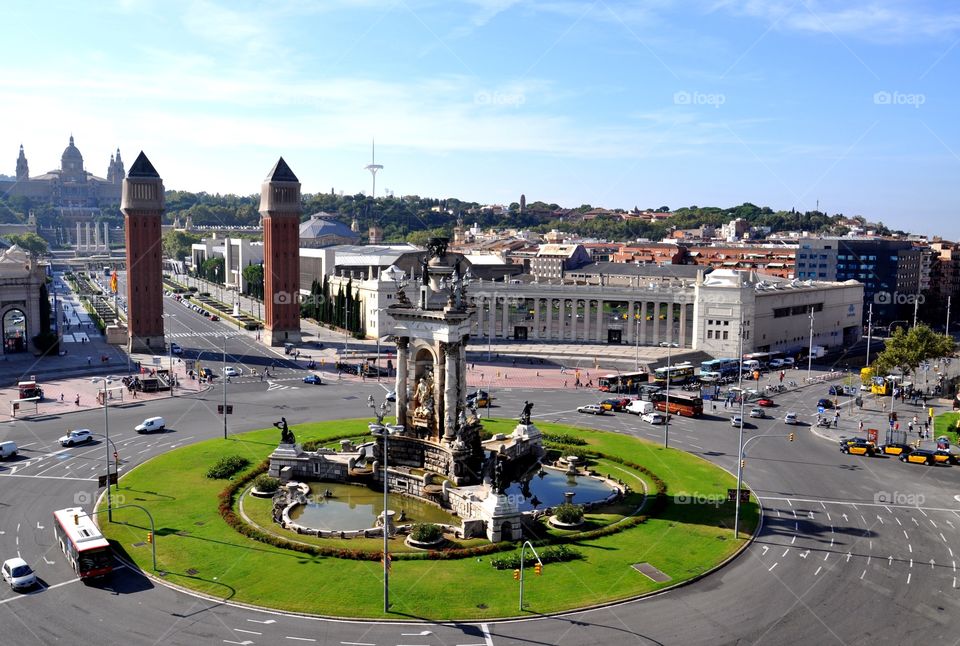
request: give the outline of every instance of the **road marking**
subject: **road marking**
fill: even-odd
[[[909,559],[909,567],[912,568],[913,566],[913,558]]]
[[[799,554],[800,557],[806,559],[810,552],[810,550],[806,550],[805,552]]]
[[[887,512],[891,514],[892,514],[892,511],[889,506],[885,505],[883,505]]]
[[[892,564],[893,558],[891,554],[888,558],[888,566],[892,566]]]
[[[906,539],[909,539],[909,537],[906,530],[903,530],[903,532],[905,536]]]
[[[824,561],[827,561],[830,555],[830,553],[826,553],[824,559]]]
[[[847,555],[846,561],[848,564],[852,556],[852,553],[848,552]]]
[[[784,557],[789,553],[790,549],[788,548],[783,552],[782,557]]]
[[[872,559],[872,555],[868,555],[868,557],[866,565],[869,566],[870,563]]]
[[[832,521],[831,517],[829,513],[825,514],[827,515],[827,519],[828,521]]]
[[[227,640],[223,640],[223,643],[230,644],[234,644],[240,646],[249,646],[255,643],[255,642],[248,640],[241,642]]]
[[[908,575],[906,583],[909,585],[911,580],[912,574],[913,573],[908,573]]]
[[[822,570],[822,566],[819,566],[815,572],[814,576],[817,576],[820,572]]]
[[[939,534],[943,542],[947,542],[947,540],[942,533],[941,531]]]
[[[764,556],[767,552],[769,550],[769,546],[764,545],[763,547],[762,545],[763,552],[762,556]]]
[[[85,478],[61,476],[46,476],[38,474],[34,475],[30,474],[10,473],[0,473],[0,477],[12,477],[27,478],[48,479],[70,481],[80,481],[87,482],[97,480],[94,478]]]
[[[768,572],[773,570],[778,564],[779,563],[774,563],[768,570]]]
[[[902,524],[899,518],[895,517],[894,517],[899,526],[903,527],[902,526]]]
[[[911,517],[911,519],[915,524],[918,528],[919,527],[919,523],[918,522],[915,518]]]
[[[930,560],[931,569],[935,569],[935,561],[932,557]]]
[[[934,527],[935,528],[937,528],[937,526],[935,522],[931,519],[929,519],[931,523]]]
[[[791,544],[794,544],[796,540],[797,536],[795,535],[794,535],[791,540]]]
[[[268,625],[276,623],[276,620],[272,619],[264,620],[260,621],[262,620],[247,619],[248,623],[249,622]]]
[[[44,591],[51,589],[55,589],[72,583],[80,581],[79,577],[56,584],[44,587],[43,590]],[[4,599],[0,599],[0,605],[2,605],[19,599],[28,598],[34,595],[30,594],[21,595]]]
[[[301,641],[312,642],[316,642],[316,639],[291,636],[285,636],[286,639],[291,640]]]
[[[242,629],[233,628],[232,631],[237,632],[245,633],[247,634],[262,635],[262,632],[253,631]]]
[[[885,523],[884,522],[880,515],[877,515],[876,517],[878,521],[879,521],[881,525]]]
[[[487,624],[483,623],[480,626],[484,639],[486,646],[494,646],[491,634],[490,633]]]
[[[346,646],[376,646],[376,644],[374,643],[361,642],[341,641],[340,644]]]
[[[912,545],[908,543],[908,549],[911,554],[913,552],[912,547]]]
[[[867,571],[865,568],[862,573],[860,579],[863,580]]]

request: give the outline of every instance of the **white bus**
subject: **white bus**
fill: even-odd
[[[76,507],[54,511],[54,531],[60,547],[70,564],[81,579],[104,577],[112,572],[114,559],[111,547],[94,522],[81,507]]]

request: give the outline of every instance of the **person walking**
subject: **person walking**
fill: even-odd
[[[80,405],[80,396],[78,393],[75,398],[75,405],[78,406]]]

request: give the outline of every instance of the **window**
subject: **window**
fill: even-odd
[[[707,333],[707,339],[713,339],[713,330],[708,330]]]
[[[728,331],[724,330],[723,333],[723,340],[728,340]]]

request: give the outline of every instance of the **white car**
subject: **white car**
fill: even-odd
[[[581,413],[597,415],[604,415],[604,410],[602,406],[598,404],[587,404],[577,408],[577,412]]]
[[[763,408],[757,407],[753,407],[749,413],[749,417],[754,418],[759,418],[761,419],[766,417],[766,413]]]
[[[654,425],[664,424],[666,420],[664,415],[658,412],[649,412],[651,413],[646,413],[641,416],[641,421]]]
[[[735,428],[740,428],[743,424],[743,418],[738,414],[731,417],[730,422],[731,426]]]
[[[798,423],[797,416],[796,412],[787,412],[784,417],[784,423],[790,425],[795,425]]]
[[[1,569],[4,581],[9,584],[12,590],[27,589],[32,587],[37,584],[37,579],[35,574],[26,561],[18,557],[6,560],[3,564]]]
[[[67,435],[60,437],[58,441],[62,446],[67,447],[92,441],[93,439],[92,432],[88,429],[76,429],[68,431]]]
[[[782,362],[783,367],[794,367],[795,365],[795,361],[793,357],[787,357],[782,360],[783,364]]]
[[[224,375],[228,377],[236,377],[241,375],[241,371],[233,366],[226,366],[224,369]]]
[[[778,369],[784,367],[784,361],[781,359],[771,359],[768,365],[772,369]]]

